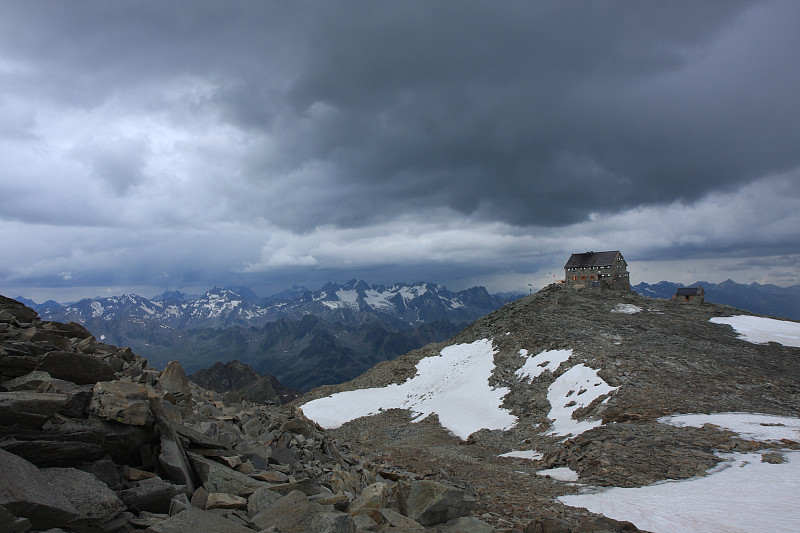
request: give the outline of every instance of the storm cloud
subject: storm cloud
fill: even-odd
[[[503,291],[546,282],[573,251],[620,248],[631,263],[685,260],[707,265],[706,280],[736,272],[738,281],[800,283],[796,258],[800,252],[800,68],[800,5],[795,2],[421,2],[89,2],[30,1],[0,3],[0,228],[6,236],[0,266],[0,290],[77,287],[84,291],[174,288],[187,289],[242,283],[267,288],[364,276],[370,283],[422,279],[456,285],[482,283]],[[695,281],[676,271],[673,281]]]

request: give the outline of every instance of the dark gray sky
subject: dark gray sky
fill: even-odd
[[[313,287],[358,276],[372,283],[425,280],[460,288],[480,283],[495,291],[541,286],[560,274],[570,252],[620,249],[631,264],[633,282],[720,280],[800,284],[800,2],[626,2],[344,1],[296,2],[30,1],[0,0],[0,232],[0,293],[44,299],[130,292],[151,296],[165,288],[198,291],[217,285],[246,284],[265,294],[299,283]]]

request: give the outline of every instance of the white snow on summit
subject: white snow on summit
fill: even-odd
[[[568,495],[557,498],[564,504],[603,514],[613,519],[633,522],[639,528],[656,533],[749,533],[757,531],[783,533],[797,533],[800,529],[800,506],[798,502],[798,480],[800,476],[800,451],[784,453],[787,463],[775,464],[763,462],[759,453],[733,454],[723,456],[728,462],[710,471],[710,475],[683,481],[669,481],[638,488],[614,488],[591,494]]]
[[[783,439],[794,441],[800,441],[800,419],[784,417],[774,415],[755,413],[729,412],[725,413],[699,414],[684,414],[667,416],[658,419],[659,422],[678,427],[702,427],[706,424],[711,424],[737,433],[743,438],[748,440],[769,441],[779,441]]]
[[[601,420],[587,420],[581,421],[575,420],[572,416],[575,411],[589,405],[597,399],[612,392],[618,388],[611,386],[598,376],[597,371],[582,364],[574,366],[555,380],[548,390],[547,398],[551,405],[551,409],[547,416],[554,421],[551,430],[546,434],[561,436],[575,436],[603,424]]]
[[[617,304],[611,312],[616,313],[632,314],[637,313],[642,311],[641,307],[631,304]]]
[[[726,461],[707,472],[707,476],[678,481],[669,480],[640,488],[591,489],[591,493],[563,496],[558,499],[566,505],[585,508],[618,520],[632,521],[640,528],[657,533],[747,532],[764,531],[783,533],[795,533],[800,530],[800,506],[797,501],[800,476],[800,451],[782,450],[781,454],[786,461],[780,465],[764,462],[760,453],[719,454]],[[795,441],[800,430],[800,419],[753,413],[680,414],[658,420],[669,424],[699,426],[709,423],[737,432],[744,438],[763,441],[775,441],[788,435]]]
[[[305,415],[325,428],[336,428],[347,422],[363,416],[374,415],[385,409],[399,408],[408,409],[416,415],[415,422],[435,413],[443,426],[462,439],[481,429],[508,429],[516,423],[516,418],[507,410],[501,407],[502,399],[510,390],[502,387],[491,387],[488,382],[494,368],[494,351],[491,340],[483,339],[469,344],[461,344],[445,347],[438,356],[424,358],[418,362],[416,375],[402,384],[392,384],[385,387],[347,391],[311,401],[301,406]]]
[[[522,367],[516,370],[515,373],[520,379],[526,379],[530,381],[538,377],[546,371],[555,372],[563,362],[567,361],[573,354],[573,349],[567,349],[565,350],[552,350],[544,351],[533,357],[529,357],[525,362]],[[522,349],[519,353],[524,357],[527,355],[527,350]]]
[[[744,315],[738,315],[729,317],[712,317],[709,322],[720,324],[727,324],[733,327],[739,334],[740,338],[751,343],[760,344],[770,342],[775,342],[785,346],[800,347],[800,323],[791,321]]]

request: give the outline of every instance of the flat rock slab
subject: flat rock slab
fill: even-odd
[[[150,424],[154,421],[150,408],[146,386],[142,384],[119,381],[102,381],[95,384],[89,408],[90,413],[100,418],[125,424],[139,426]]]
[[[52,489],[47,483],[46,477],[37,467],[25,460],[4,450],[0,450],[0,504],[15,516],[29,519],[34,528],[43,530],[63,525],[78,517],[80,513],[63,493]]]
[[[114,371],[111,366],[97,357],[82,353],[53,351],[43,357],[36,370],[47,372],[54,378],[63,379],[78,384],[91,384],[101,381],[106,381],[114,379]]]
[[[412,483],[408,496],[405,503],[406,515],[424,526],[440,524],[456,518],[469,515],[476,501],[474,497],[462,490],[429,480],[419,480]]]
[[[276,528],[282,533],[354,533],[355,525],[351,516],[346,513],[336,512],[325,512],[321,506],[308,501],[305,495],[298,491],[294,491],[266,507],[252,518],[252,522],[262,529]]]
[[[58,393],[38,393],[34,391],[16,391],[12,392],[0,392],[0,425],[12,426],[19,425],[30,427],[40,427],[51,417],[62,409],[69,399],[69,395]]]
[[[74,522],[85,526],[107,523],[126,509],[125,505],[110,488],[93,474],[72,468],[49,468],[40,470],[46,481],[46,486],[55,491],[61,492],[75,508],[78,514]]]
[[[238,496],[247,497],[260,488],[266,486],[266,483],[257,481],[244,474],[236,471],[214,461],[195,454],[189,454],[190,459],[204,486],[209,493],[218,492],[232,494]]]
[[[213,512],[200,510],[201,509],[191,508],[183,511],[156,525],[150,526],[145,533],[223,533],[253,533],[253,530],[240,525]]]

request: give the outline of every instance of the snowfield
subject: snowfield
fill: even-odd
[[[637,313],[642,311],[641,307],[631,304],[619,304],[610,312],[617,313],[632,314]]]
[[[660,418],[659,422],[679,427],[689,426],[694,427],[702,427],[706,424],[711,424],[735,432],[744,439],[769,442],[785,439],[800,442],[800,419],[764,414],[727,412],[729,413],[695,414],[672,415]]]
[[[576,410],[587,406],[597,399],[614,391],[619,387],[612,387],[597,375],[597,370],[579,364],[574,366],[556,379],[548,389],[547,398],[551,405],[551,409],[547,416],[554,421],[551,430],[546,434],[561,436],[577,435],[602,424],[601,420],[589,420],[581,421],[575,420],[572,416]]]
[[[417,374],[402,384],[394,384],[381,388],[373,388],[342,392],[306,403],[302,407],[304,414],[325,428],[336,428],[347,422],[363,416],[374,415],[385,409],[397,408],[410,410],[415,416],[414,421],[419,421],[431,414],[437,414],[442,425],[460,438],[465,439],[472,433],[481,429],[508,429],[518,421],[508,410],[501,407],[503,397],[510,391],[506,388],[490,386],[488,382],[494,368],[494,351],[491,340],[483,339],[469,344],[454,345],[442,349],[439,356],[423,358],[417,365]]]
[[[519,458],[533,460],[539,460],[543,458],[543,454],[534,450],[517,450],[509,452],[500,455],[497,457],[504,457]]]
[[[585,508],[618,520],[630,521],[640,528],[658,533],[750,532],[761,531],[795,533],[800,530],[800,451],[780,451],[786,462],[781,464],[763,463],[761,453],[741,453],[718,455],[726,461],[708,471],[706,476],[680,481],[666,481],[639,488],[590,489],[591,493],[563,496],[558,499],[566,505]],[[666,417],[661,420],[672,425],[700,426],[709,423],[734,431],[748,439],[766,441],[776,441],[789,435],[796,439],[800,428],[800,419],[752,413],[720,413],[708,415],[697,414]]]
[[[522,367],[514,372],[521,380],[526,380],[531,381],[538,377],[546,371],[555,372],[563,362],[567,361],[573,354],[572,348],[567,350],[552,350],[544,351],[533,357],[529,357],[525,362]],[[519,353],[523,357],[527,356],[527,350],[522,349]]]
[[[568,467],[558,467],[554,468],[546,469],[535,472],[538,476],[548,476],[553,479],[566,482],[577,482],[579,478],[578,473]]]
[[[730,317],[711,317],[710,322],[718,324],[727,324],[733,327],[742,339],[752,343],[759,344],[770,342],[775,342],[785,346],[800,347],[800,323],[796,322],[745,315],[739,315]]]

